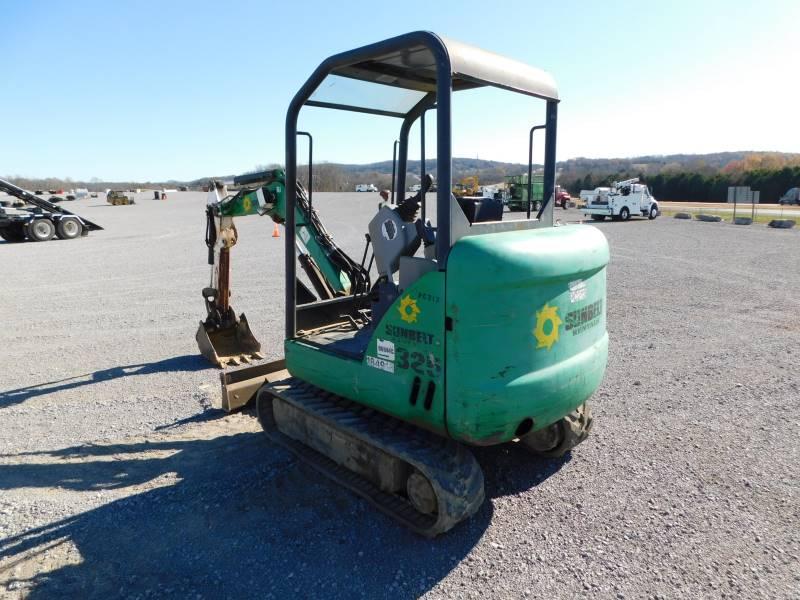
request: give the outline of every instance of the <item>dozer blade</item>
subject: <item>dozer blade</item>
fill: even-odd
[[[260,353],[261,346],[252,333],[245,315],[241,314],[235,325],[225,328],[210,329],[201,321],[197,332],[196,338],[200,352],[205,357],[213,364],[223,368],[248,363],[254,360],[260,360],[265,357]]]
[[[246,405],[254,398],[260,387],[266,383],[270,383],[288,378],[290,373],[286,369],[285,358],[274,361],[231,371],[220,372],[222,405],[223,410],[230,412]]]

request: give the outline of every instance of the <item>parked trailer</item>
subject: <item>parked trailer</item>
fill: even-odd
[[[21,242],[27,239],[33,241],[47,241],[56,236],[62,239],[72,239],[88,235],[89,231],[103,230],[102,227],[51,202],[24,190],[7,181],[0,179],[0,189],[30,205],[20,208],[0,207],[0,237],[8,242]]]

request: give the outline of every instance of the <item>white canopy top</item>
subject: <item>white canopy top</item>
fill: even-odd
[[[379,44],[375,44],[375,54],[364,60],[365,53],[370,47],[354,50],[331,58],[340,65],[333,68],[309,99],[308,104],[404,117],[427,93],[436,91],[436,58],[429,45],[418,42],[400,49],[381,53]],[[555,79],[547,72],[510,58],[428,32],[418,32],[406,35],[444,46],[449,60],[452,79],[452,90],[457,91],[486,86],[493,86],[551,101],[559,101]],[[358,55],[360,60],[342,63],[349,54]]]

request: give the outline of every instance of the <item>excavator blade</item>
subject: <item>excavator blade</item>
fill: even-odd
[[[265,357],[260,353],[261,345],[251,331],[245,315],[242,313],[234,325],[223,328],[211,328],[201,321],[196,336],[200,353],[214,365],[224,368],[228,366],[236,366],[240,364],[246,364],[254,360],[260,360]]]
[[[267,363],[264,363],[230,371],[224,371],[220,373],[222,406],[223,410],[230,412],[246,405],[252,401],[262,385],[286,379],[290,376],[286,367],[285,358]]]

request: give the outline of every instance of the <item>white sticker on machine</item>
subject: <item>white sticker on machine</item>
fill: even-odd
[[[377,354],[379,358],[388,360],[393,361],[395,360],[395,346],[393,341],[385,340],[377,339]]]
[[[585,300],[587,293],[587,286],[585,280],[577,280],[575,281],[569,282],[570,298],[571,303],[573,303]]]
[[[299,231],[300,231],[300,236],[303,242],[307,244],[308,243],[310,238],[310,234],[306,227],[301,227]]]
[[[387,360],[370,356],[366,356],[366,361],[368,366],[382,370],[394,374],[394,362]]]

